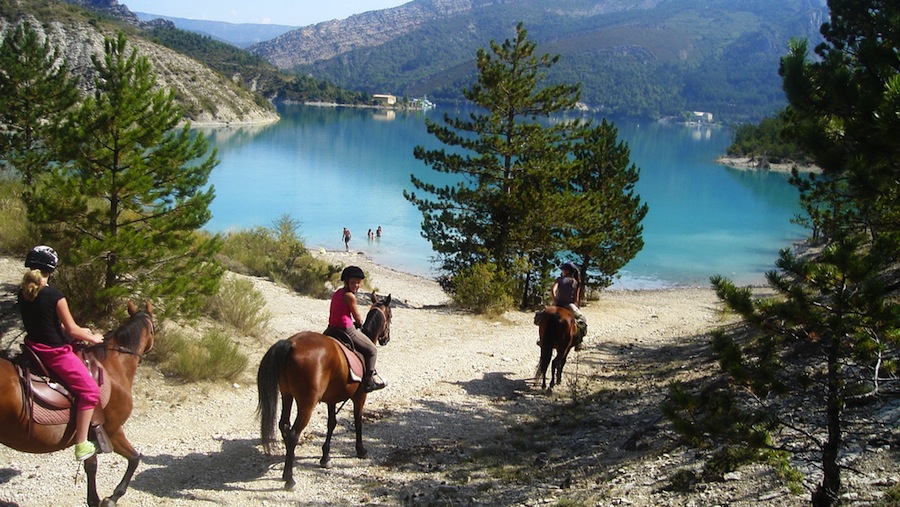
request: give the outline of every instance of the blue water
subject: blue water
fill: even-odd
[[[279,109],[283,119],[274,125],[204,129],[221,160],[210,179],[217,192],[211,208],[213,216],[206,229],[216,232],[271,225],[285,214],[301,222],[300,233],[310,247],[343,251],[342,227],[352,230],[351,250],[365,253],[380,263],[410,273],[433,276],[431,245],[420,236],[421,213],[403,198],[402,189],[413,191],[410,174],[438,184],[450,182],[453,176],[438,174],[412,156],[413,147],[443,148],[425,129],[424,116],[437,120],[447,111],[440,108],[426,112],[390,113],[365,109],[286,106]],[[741,284],[762,283],[764,272],[772,268],[778,251],[803,238],[805,230],[789,222],[799,211],[796,190],[787,183],[785,175],[732,170],[714,163],[730,142],[731,131],[723,127],[702,128],[615,119],[620,139],[629,143],[632,161],[642,170],[637,190],[651,208],[644,222],[644,249],[623,270],[615,287],[635,289],[708,284],[709,275],[722,274]],[[384,237],[369,242],[366,232],[381,225]]]

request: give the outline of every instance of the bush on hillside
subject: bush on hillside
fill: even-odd
[[[207,301],[207,310],[209,314],[215,321],[232,325],[241,335],[260,337],[262,336],[271,318],[271,314],[265,310],[265,298],[254,286],[250,280],[232,277],[224,280],[218,293]]]
[[[239,351],[238,346],[223,329],[214,329],[205,333],[199,340],[193,339],[178,331],[162,333],[157,338],[154,349],[154,357],[160,361],[160,369],[166,374],[178,377],[187,382],[225,380],[234,381],[243,373],[249,362],[248,357]]]

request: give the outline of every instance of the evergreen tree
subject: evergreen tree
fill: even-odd
[[[630,160],[630,150],[624,142],[617,143],[618,130],[604,119],[600,125],[589,128],[574,144],[574,174],[566,180],[567,185],[564,194],[569,200],[562,205],[561,214],[565,217],[564,228],[561,232],[566,250],[576,255],[583,285],[606,287],[612,283],[613,276],[643,248],[642,227],[641,223],[649,209],[635,192],[635,186],[639,178],[639,170]]]
[[[416,148],[413,155],[439,172],[458,175],[457,183],[440,187],[411,176],[416,190],[432,195],[431,199],[412,193],[403,194],[423,213],[422,235],[431,242],[444,270],[454,276],[466,267],[488,262],[499,268],[498,276],[512,277],[522,307],[539,302],[540,290],[555,262],[570,245],[563,240],[582,235],[581,227],[596,228],[600,219],[597,207],[582,206],[578,197],[594,184],[579,178],[592,178],[590,171],[576,172],[573,143],[582,143],[579,137],[590,131],[590,124],[578,119],[571,121],[550,121],[551,116],[571,109],[579,98],[579,86],[562,84],[542,87],[546,72],[559,59],[548,55],[536,56],[536,45],[527,39],[527,32],[521,23],[516,28],[516,37],[501,44],[491,43],[491,53],[481,48],[477,54],[478,76],[474,85],[462,93],[479,109],[467,117],[453,118],[445,113],[442,124],[426,120],[428,131],[444,144],[455,147],[453,151]],[[598,267],[593,258],[585,254],[585,267]],[[599,135],[613,133],[606,130],[592,132]]]
[[[16,169],[27,188],[32,185],[35,176],[45,171],[50,161],[46,147],[52,126],[58,123],[59,118],[77,102],[79,95],[76,79],[69,76],[66,63],[60,59],[58,52],[47,40],[41,41],[39,33],[26,21],[8,29],[0,47],[0,123],[3,127],[0,131],[0,159],[6,167]]]
[[[40,182],[28,204],[29,216],[66,254],[67,264],[78,267],[68,281],[79,284],[70,294],[88,294],[96,301],[94,317],[106,315],[125,297],[155,298],[162,312],[190,314],[200,309],[201,296],[216,291],[222,268],[213,260],[220,242],[218,237],[198,234],[197,230],[209,220],[214,191],[207,185],[209,174],[217,163],[215,151],[207,155],[208,143],[201,134],[193,135],[187,125],[176,129],[181,116],[170,91],[158,90],[150,63],[135,50],[126,53],[127,38],[122,34],[105,40],[105,55],[92,57],[95,70],[94,93],[59,126],[53,150],[60,163]]]
[[[755,300],[749,289],[739,289],[722,276],[711,279],[720,297],[744,319],[745,335],[719,333],[713,343],[728,382],[714,383],[695,396],[676,386],[666,410],[680,428],[696,438],[721,437],[736,446],[784,455],[789,448],[794,456],[819,461],[821,476],[812,494],[812,505],[827,506],[839,504],[842,484],[840,456],[848,426],[877,408],[883,382],[896,380],[898,347],[900,340],[900,306],[897,299],[900,186],[900,140],[896,137],[900,104],[900,6],[895,2],[830,0],[831,21],[821,28],[826,41],[816,48],[818,59],[809,60],[805,42],[792,42],[791,51],[782,61],[781,71],[790,105],[786,115],[786,134],[824,170],[822,175],[803,178],[795,172],[791,181],[799,187],[808,222],[817,234],[814,251],[800,258],[786,249],[767,278],[777,297]],[[786,446],[774,436],[788,432],[806,443]]]

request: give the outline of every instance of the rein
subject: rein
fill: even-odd
[[[102,349],[108,351],[118,352],[124,354],[137,356],[140,362],[145,358],[146,354],[141,354],[119,345],[110,345],[105,343],[103,344],[98,344],[89,346],[84,348],[85,352],[90,352],[92,353],[99,349]]]

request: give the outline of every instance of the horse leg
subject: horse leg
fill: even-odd
[[[87,505],[90,507],[98,507],[100,504],[100,499],[97,491],[96,482],[96,475],[98,468],[97,454],[85,460],[83,464],[87,481]]]
[[[285,482],[284,490],[292,490],[295,485],[293,477],[293,468],[295,456],[295,451],[299,438],[299,432],[297,427],[303,414],[298,412],[297,419],[292,427],[290,421],[290,417],[293,405],[293,397],[282,394],[282,408],[279,425],[285,447],[285,460],[282,478]]]
[[[366,399],[365,394],[366,394],[363,390],[363,395],[358,399],[354,399],[354,422],[356,434],[356,449],[358,458],[365,458],[367,455],[367,451],[363,444],[362,436],[363,418],[362,419],[363,412],[363,408]]]
[[[336,426],[336,406],[332,402],[327,404],[328,409],[327,432],[325,441],[322,447],[323,454],[320,462],[320,466],[327,469],[331,468],[330,451],[330,445],[333,432]]]
[[[115,507],[118,500],[125,494],[140,461],[141,455],[129,442],[121,428],[108,436],[116,454],[123,456],[128,462],[126,470],[122,478],[114,490],[113,494],[102,500],[101,507]],[[96,455],[92,459],[96,459]]]

